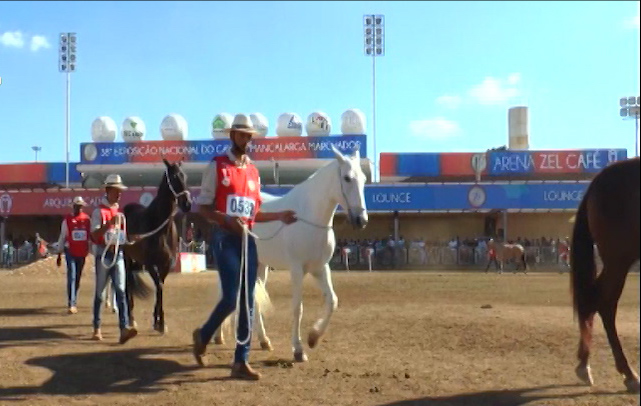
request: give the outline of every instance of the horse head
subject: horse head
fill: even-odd
[[[191,209],[191,200],[190,193],[187,187],[187,176],[182,170],[181,166],[182,164],[182,159],[177,162],[172,163],[163,158],[163,161],[166,167],[165,172],[164,182],[173,196],[181,210],[185,213],[189,212]]]
[[[346,210],[350,224],[354,227],[361,229],[365,228],[368,222],[368,216],[364,194],[364,189],[366,177],[362,170],[360,163],[360,153],[357,148],[352,156],[345,156],[337,149],[332,144],[331,147],[338,162],[338,182],[339,186],[335,192],[335,200]]]

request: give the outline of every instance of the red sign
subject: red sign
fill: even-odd
[[[101,200],[104,195],[104,191],[100,190],[75,190],[65,191],[52,190],[48,191],[10,192],[0,192],[0,216],[21,215],[64,215],[70,212],[72,207],[72,201],[75,196],[82,196],[88,205],[85,209],[85,213],[90,213],[99,205]],[[147,206],[155,196],[157,188],[145,188],[142,190],[126,190],[122,193],[120,202],[121,208],[130,203],[140,203]],[[194,188],[190,190],[192,194],[200,188]]]

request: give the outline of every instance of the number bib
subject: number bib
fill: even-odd
[[[117,240],[118,244],[125,244],[126,242],[126,235],[124,231],[120,230],[111,229],[106,231],[104,235],[104,239],[107,244],[115,244]]]
[[[87,234],[86,230],[73,230],[71,234],[71,237],[73,241],[86,241],[87,239]]]
[[[226,214],[233,217],[238,217],[253,218],[254,212],[256,204],[254,199],[246,197],[233,195],[229,195],[227,198],[226,210]]]

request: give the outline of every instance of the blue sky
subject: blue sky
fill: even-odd
[[[619,97],[639,95],[639,2],[589,2],[132,2],[0,2],[0,162],[33,161],[32,144],[43,147],[38,160],[59,162],[65,160],[65,78],[57,69],[59,32],[78,33],[78,71],[72,75],[71,161],[79,161],[79,143],[91,141],[90,124],[97,116],[111,116],[119,126],[126,116],[135,115],[145,120],[148,140],[160,139],[159,124],[167,113],[181,113],[189,122],[189,139],[211,139],[210,122],[216,113],[261,112],[270,120],[269,136],[274,136],[277,116],[286,111],[296,112],[304,119],[313,111],[322,110],[332,118],[334,133],[340,132],[340,114],[350,107],[360,108],[367,116],[368,135],[372,133],[372,60],[363,55],[363,14],[385,14],[386,55],[377,61],[377,152],[439,152],[480,151],[507,143],[507,108],[523,104],[530,106],[530,145],[532,149],[628,148],[628,156],[634,155],[634,123],[618,118]]]

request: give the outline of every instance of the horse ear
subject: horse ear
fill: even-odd
[[[332,144],[330,144],[331,148],[334,153],[336,157],[341,163],[346,161],[345,156]]]
[[[170,164],[167,160],[167,159],[163,157],[162,159],[165,165],[168,167],[170,166]]]
[[[352,155],[354,159],[359,160],[360,160],[360,150],[358,146],[357,146]]]

